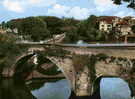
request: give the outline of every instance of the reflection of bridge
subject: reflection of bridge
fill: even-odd
[[[12,65],[12,69],[9,69],[10,75],[12,75],[16,76],[16,72],[18,72],[18,76],[22,75],[23,74],[19,74],[18,69],[17,69],[20,64],[20,60],[25,59],[26,63],[25,66],[30,66],[25,68],[30,68],[31,68],[31,72],[26,70],[28,69],[23,69],[25,70],[19,73],[21,73],[28,74],[24,76],[27,80],[27,75],[32,72],[33,69],[34,71],[37,65],[35,63],[34,65],[34,60],[35,54],[41,54],[45,56],[44,58],[48,59],[49,60],[61,69],[65,77],[70,81],[72,88],[78,97],[79,96],[83,96],[92,94],[96,90],[99,85],[100,79],[105,76],[119,77],[123,79],[128,82],[132,90],[132,96],[134,96],[135,94],[135,44],[93,44],[82,46],[70,44],[60,44],[54,45],[52,44],[30,43],[21,44],[23,43],[17,45],[22,47],[27,48],[27,50],[19,55],[20,54],[17,55],[16,60]],[[15,72],[10,72],[10,70],[12,70]],[[33,68],[30,67],[35,67]]]

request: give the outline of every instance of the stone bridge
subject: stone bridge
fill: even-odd
[[[38,62],[36,58],[35,59],[36,55],[43,55],[45,59],[47,59],[60,68],[60,69],[66,78],[67,78],[71,85],[72,90],[76,93],[77,96],[85,96],[92,95],[99,87],[100,81],[102,77],[119,77],[126,81],[131,89],[131,97],[135,96],[135,45],[133,44],[118,44],[120,45],[114,44],[101,44],[99,45],[95,44],[84,46],[79,46],[67,44],[56,44],[58,45],[48,44],[27,43],[23,44],[18,44],[18,46],[21,46],[27,49],[22,53],[18,55],[17,56],[15,61],[13,61],[12,67],[8,70],[8,74],[11,76],[18,76],[19,78],[23,76],[26,79],[30,79],[29,76],[32,72],[33,70],[35,73],[36,68],[39,66]],[[24,61],[27,62],[23,65],[27,68],[24,69],[22,65],[22,67],[20,65],[24,63]],[[18,68],[23,68],[23,71],[16,71],[19,70]],[[7,72],[7,69],[3,70]],[[22,63],[21,60],[24,60]]]

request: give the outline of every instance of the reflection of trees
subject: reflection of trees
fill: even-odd
[[[14,79],[4,79],[0,81],[0,99],[36,99],[30,92],[27,87],[26,87],[24,83],[20,83],[18,82],[16,83],[12,80]]]
[[[57,79],[34,79],[33,78],[32,83],[28,84],[28,88],[31,90],[39,89],[39,88],[43,87],[44,84],[51,82],[56,82],[62,79],[58,78],[55,78]]]
[[[43,67],[38,67],[37,71],[45,75],[57,75],[61,73],[61,71],[58,71],[58,67],[56,65],[52,64],[44,64],[46,65],[50,65],[50,67],[46,69],[42,68]],[[51,67],[51,65],[52,65],[52,66]]]
[[[38,67],[36,68],[38,72],[42,73],[40,74],[49,75],[56,75],[60,73],[62,72],[58,70],[59,68],[55,65],[57,64],[52,63],[48,58],[47,60],[45,56],[47,56],[43,54],[39,54],[38,57]],[[58,53],[57,52],[57,54],[58,54]]]

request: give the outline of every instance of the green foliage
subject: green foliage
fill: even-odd
[[[77,73],[78,72],[79,72],[83,70],[85,66],[87,66],[89,70],[90,76],[91,81],[94,81],[96,77],[95,75],[96,73],[95,69],[96,59],[97,61],[96,56],[92,55],[91,56],[87,55],[73,55],[73,60],[72,58],[73,62],[73,65]]]
[[[105,33],[106,32],[99,31],[98,19],[98,17],[94,15],[90,15],[86,20],[77,20],[73,18],[61,18],[61,19],[57,17],[51,16],[45,16],[29,17],[21,19],[17,19],[9,21],[5,24],[6,27],[10,27],[12,29],[17,28],[19,33],[19,35],[23,35],[25,39],[26,38],[32,38],[33,41],[37,41],[44,40],[50,38],[52,38],[54,34],[57,34],[66,33],[66,36],[63,42],[66,43],[75,43],[79,40],[82,40],[86,42],[107,41],[112,40],[113,37],[113,41],[118,39],[118,36],[116,32],[112,30],[109,34]]]
[[[89,62],[89,57],[85,55],[73,55],[72,61],[73,59],[73,65],[75,68],[76,72],[78,72],[82,70],[84,70],[82,69],[86,66],[88,66]],[[82,62],[82,60],[83,60],[83,61]]]
[[[54,66],[50,68],[45,70],[42,68],[41,67],[37,69],[37,71],[45,75],[56,75],[62,72],[60,71],[58,71],[58,67],[54,65]]]
[[[80,21],[81,20],[77,20],[73,18],[63,18],[64,27],[67,26],[77,26]]]
[[[92,15],[89,17],[88,18],[86,22],[87,28],[89,27],[90,29],[90,27],[97,28],[96,24],[97,25],[96,23],[97,19],[98,18],[94,15]]]
[[[96,68],[95,70],[96,65],[95,67],[97,61],[97,57],[95,55],[91,55],[90,57],[89,55],[89,64],[87,65],[90,71],[90,78],[92,82],[96,79]]]
[[[78,40],[78,36],[77,31],[78,30],[77,27],[73,26],[67,26],[63,28],[63,31],[66,32],[66,39],[65,37],[64,42],[68,43],[72,42],[72,43],[77,41]]]
[[[0,68],[2,68],[6,66],[10,66],[13,60],[11,59],[15,59],[12,57],[15,57],[19,52],[20,54],[20,50],[18,49],[21,49],[17,46],[16,45],[14,42],[15,42],[15,37],[13,35],[9,34],[0,34]]]
[[[41,53],[45,56],[50,56],[61,57],[65,57],[65,56],[70,54],[71,53],[67,51],[62,49],[63,48],[60,48],[56,46],[53,47],[55,48],[51,48],[45,49],[47,50],[43,53]]]
[[[121,2],[127,2],[128,3],[127,7],[135,9],[135,0],[112,0],[114,3],[115,4],[119,5],[123,3]]]
[[[4,21],[1,23],[2,29],[4,29],[6,28],[6,23]]]
[[[114,3],[118,5],[122,4],[121,3],[121,0],[114,0]]]
[[[100,60],[98,61],[104,60],[108,58],[109,57],[105,54],[99,53],[101,54],[98,54],[96,55],[97,59],[95,60]]]
[[[133,25],[132,28],[133,33],[135,33],[135,25]]]
[[[26,35],[31,35],[31,38],[35,41],[43,40],[48,37],[49,33],[49,31],[47,29],[46,23],[42,20],[39,18],[33,17],[30,17],[26,18],[22,21],[21,26],[22,35],[24,33]]]
[[[43,20],[45,23],[46,21],[47,27],[47,29],[50,31],[51,35],[56,34],[61,34],[62,33],[61,28],[63,25],[63,20],[57,17],[51,16],[39,16],[39,18]]]
[[[49,32],[47,28],[46,22],[45,22],[41,19],[37,17],[26,17],[28,18],[20,19],[12,20],[6,23],[6,27],[9,28],[13,29],[16,28],[18,29],[19,35],[27,36],[31,36],[32,40],[37,41],[47,39],[45,38],[49,37]]]
[[[15,20],[11,20],[6,23],[5,26],[7,28],[13,29],[16,28],[19,30],[19,34],[21,31],[21,24],[23,20],[24,19],[17,19]]]
[[[78,33],[79,39],[86,41],[98,41],[105,40],[105,34],[104,33],[99,31],[98,28],[97,21],[97,17],[93,15],[92,15],[86,20],[82,21],[79,25]]]

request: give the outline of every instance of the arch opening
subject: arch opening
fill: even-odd
[[[65,70],[60,70],[63,68],[61,68],[50,60],[50,59],[45,56],[41,55],[43,54],[36,53],[34,54],[30,55],[22,57],[23,58],[20,58],[16,64],[14,76],[17,75],[15,76],[21,75],[17,78],[22,79],[19,77],[23,77],[24,79],[29,77],[32,73],[32,76],[38,77],[36,76],[43,78],[39,80],[48,79],[48,78],[50,79],[56,77],[54,76],[58,76],[58,79],[60,78],[61,79],[60,81],[58,80],[57,79],[54,83],[56,82],[59,86],[60,83],[67,83],[64,85],[70,85],[70,86],[66,86],[70,88],[67,88],[67,89],[69,93],[69,89],[71,89],[71,85],[70,81],[67,78],[63,72]],[[37,63],[39,64],[33,64],[33,63],[32,61],[32,65],[31,62],[30,63],[28,62],[32,60],[33,61],[35,60],[33,58],[35,54],[37,54]],[[39,88],[40,89],[41,87],[45,87],[46,84],[43,81]],[[32,79],[30,80],[30,79],[26,81],[29,81],[27,82],[32,81]],[[47,81],[49,80],[44,81],[47,82],[51,81],[52,80]],[[30,69],[30,71],[27,71],[27,69]],[[27,67],[27,65],[31,65],[30,66]],[[27,68],[29,67],[33,67],[31,68]],[[70,92],[69,95],[67,96],[70,96]],[[62,80],[63,78],[65,80]],[[25,74],[25,78],[24,76]]]
[[[26,55],[18,59],[14,67],[12,68],[14,68],[13,73],[14,73],[13,76],[15,78],[22,78],[22,80],[25,76],[22,74],[29,73],[30,73],[34,66],[34,65],[30,60],[35,54],[36,53],[31,53],[33,54]]]
[[[113,98],[118,99],[131,99],[132,95],[132,91],[128,83],[129,82],[127,82],[123,79],[119,77],[111,76],[101,76],[99,77],[94,81],[93,86],[93,94],[96,93],[97,93],[97,90],[100,94],[100,98],[103,99],[115,99]]]
[[[29,73],[34,71],[34,70],[44,75],[48,75],[46,76],[52,75],[56,75],[62,73],[60,74],[64,74],[62,69],[57,65],[54,63],[49,59],[45,56],[42,56],[44,55],[38,53],[34,53],[34,54],[27,55],[23,57],[22,57],[19,59],[18,60],[15,65],[14,68],[15,68],[14,71],[14,77],[17,76],[18,76],[18,78],[22,77],[19,75],[24,74],[26,73],[27,75],[27,77]],[[36,60],[37,64],[35,64],[35,62],[34,55],[36,55],[37,61]],[[62,76],[66,77],[65,75]]]

